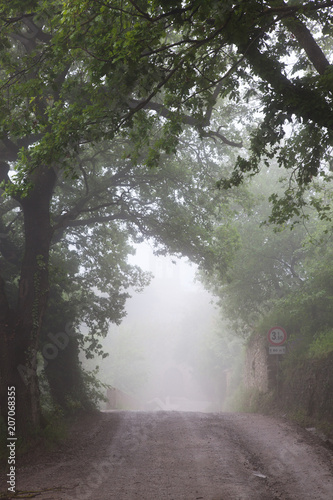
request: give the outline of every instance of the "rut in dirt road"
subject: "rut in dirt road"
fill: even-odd
[[[86,440],[79,453],[74,448],[66,463],[66,455],[59,464],[45,465],[41,468],[24,467],[19,480],[18,489],[48,488],[57,486],[56,479],[60,481],[61,490],[45,493],[38,498],[64,500],[259,500],[333,500],[333,453],[318,440],[302,429],[281,419],[249,414],[221,414],[162,412],[111,412],[100,415],[90,432],[87,428]]]

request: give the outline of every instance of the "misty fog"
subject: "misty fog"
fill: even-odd
[[[140,293],[132,292],[132,296],[127,302],[127,314],[120,326],[110,325],[109,335],[102,342],[104,350],[109,353],[109,357],[98,361],[100,379],[117,390],[117,407],[128,409],[207,411],[221,409],[226,391],[227,376],[228,372],[215,351],[219,327],[219,310],[214,304],[213,298],[195,278],[196,267],[181,259],[155,256],[147,243],[138,247],[135,256],[130,257],[131,264],[139,265],[143,270],[151,272],[153,276],[150,285]]]

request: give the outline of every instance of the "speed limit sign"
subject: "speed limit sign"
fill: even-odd
[[[268,333],[268,339],[270,343],[271,344],[275,346],[280,346],[285,343],[285,342],[287,338],[287,334],[285,330],[281,327],[276,326],[270,329]]]

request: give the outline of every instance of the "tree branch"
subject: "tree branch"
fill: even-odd
[[[8,174],[10,168],[7,162],[3,161],[0,160],[0,183],[4,181],[7,182],[5,183],[11,182],[9,177]]]
[[[242,49],[242,51],[257,75],[274,89],[277,95],[277,100],[275,103],[280,109],[292,114],[306,121],[310,120],[318,125],[329,129],[333,129],[333,113],[330,109],[325,99],[317,92],[309,88],[305,88],[302,84],[295,84],[288,79],[282,72],[277,62],[273,61],[265,54],[261,53],[252,42],[247,47]]]
[[[330,64],[322,50],[317,43],[310,31],[304,23],[294,15],[292,17],[288,17],[284,16],[281,21],[287,28],[295,37],[300,45],[304,50],[315,68],[319,74],[323,74],[327,68]],[[285,6],[284,2],[281,3]]]
[[[190,115],[181,114],[180,117],[181,120],[184,124],[196,127],[200,132],[201,135],[207,137],[213,137],[217,138],[227,145],[234,147],[242,147],[242,142],[237,142],[229,140],[218,131],[205,131],[204,128],[209,124],[209,120],[211,115],[211,109],[206,116],[203,122],[201,122],[197,119]],[[152,101],[138,101],[132,98],[129,102],[129,107],[136,109],[142,103],[142,108],[152,110],[157,112],[161,116],[167,118],[171,118],[173,114],[171,111],[166,108],[163,104]]]
[[[201,137],[208,137],[222,141],[225,144],[229,146],[234,147],[240,148],[244,145],[243,144],[242,142],[238,142],[232,141],[228,139],[218,131],[214,131],[212,130],[206,131],[202,129],[199,129]]]
[[[78,227],[92,225],[96,223],[101,223],[110,222],[116,220],[129,220],[130,216],[126,213],[124,212],[120,212],[116,214],[112,214],[104,216],[101,215],[85,219],[81,219],[69,220],[66,225],[66,228],[73,227]]]
[[[294,16],[297,12],[301,11],[304,12],[308,12],[321,9],[326,8],[333,6],[333,0],[325,2],[311,2],[304,4],[303,2],[298,5],[292,4],[294,5],[288,5],[282,2],[280,6],[275,4],[268,8],[263,10],[260,15],[262,16],[267,15],[277,14],[288,15]]]
[[[32,34],[31,37],[34,37],[45,43],[50,42],[52,39],[52,35],[43,32],[42,28],[38,27],[32,20],[32,19],[29,15],[25,15],[22,20],[22,21],[30,30]]]

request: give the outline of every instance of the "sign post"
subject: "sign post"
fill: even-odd
[[[287,338],[287,334],[284,328],[277,326],[270,329],[268,333],[268,340],[270,344],[269,349],[269,354],[277,355],[276,357],[277,363],[277,372],[276,376],[277,392],[278,397],[279,395],[279,357],[278,355],[285,354],[287,348],[283,344],[285,343]]]
[[[277,326],[270,329],[268,333],[268,340],[271,345],[276,349],[277,347],[281,347],[285,342],[287,338],[287,334],[285,330],[281,327]],[[271,353],[273,354],[280,354],[279,349],[278,349],[274,352]]]
[[[276,354],[274,355],[285,354],[286,352],[286,347],[284,346],[269,346],[269,354]]]

